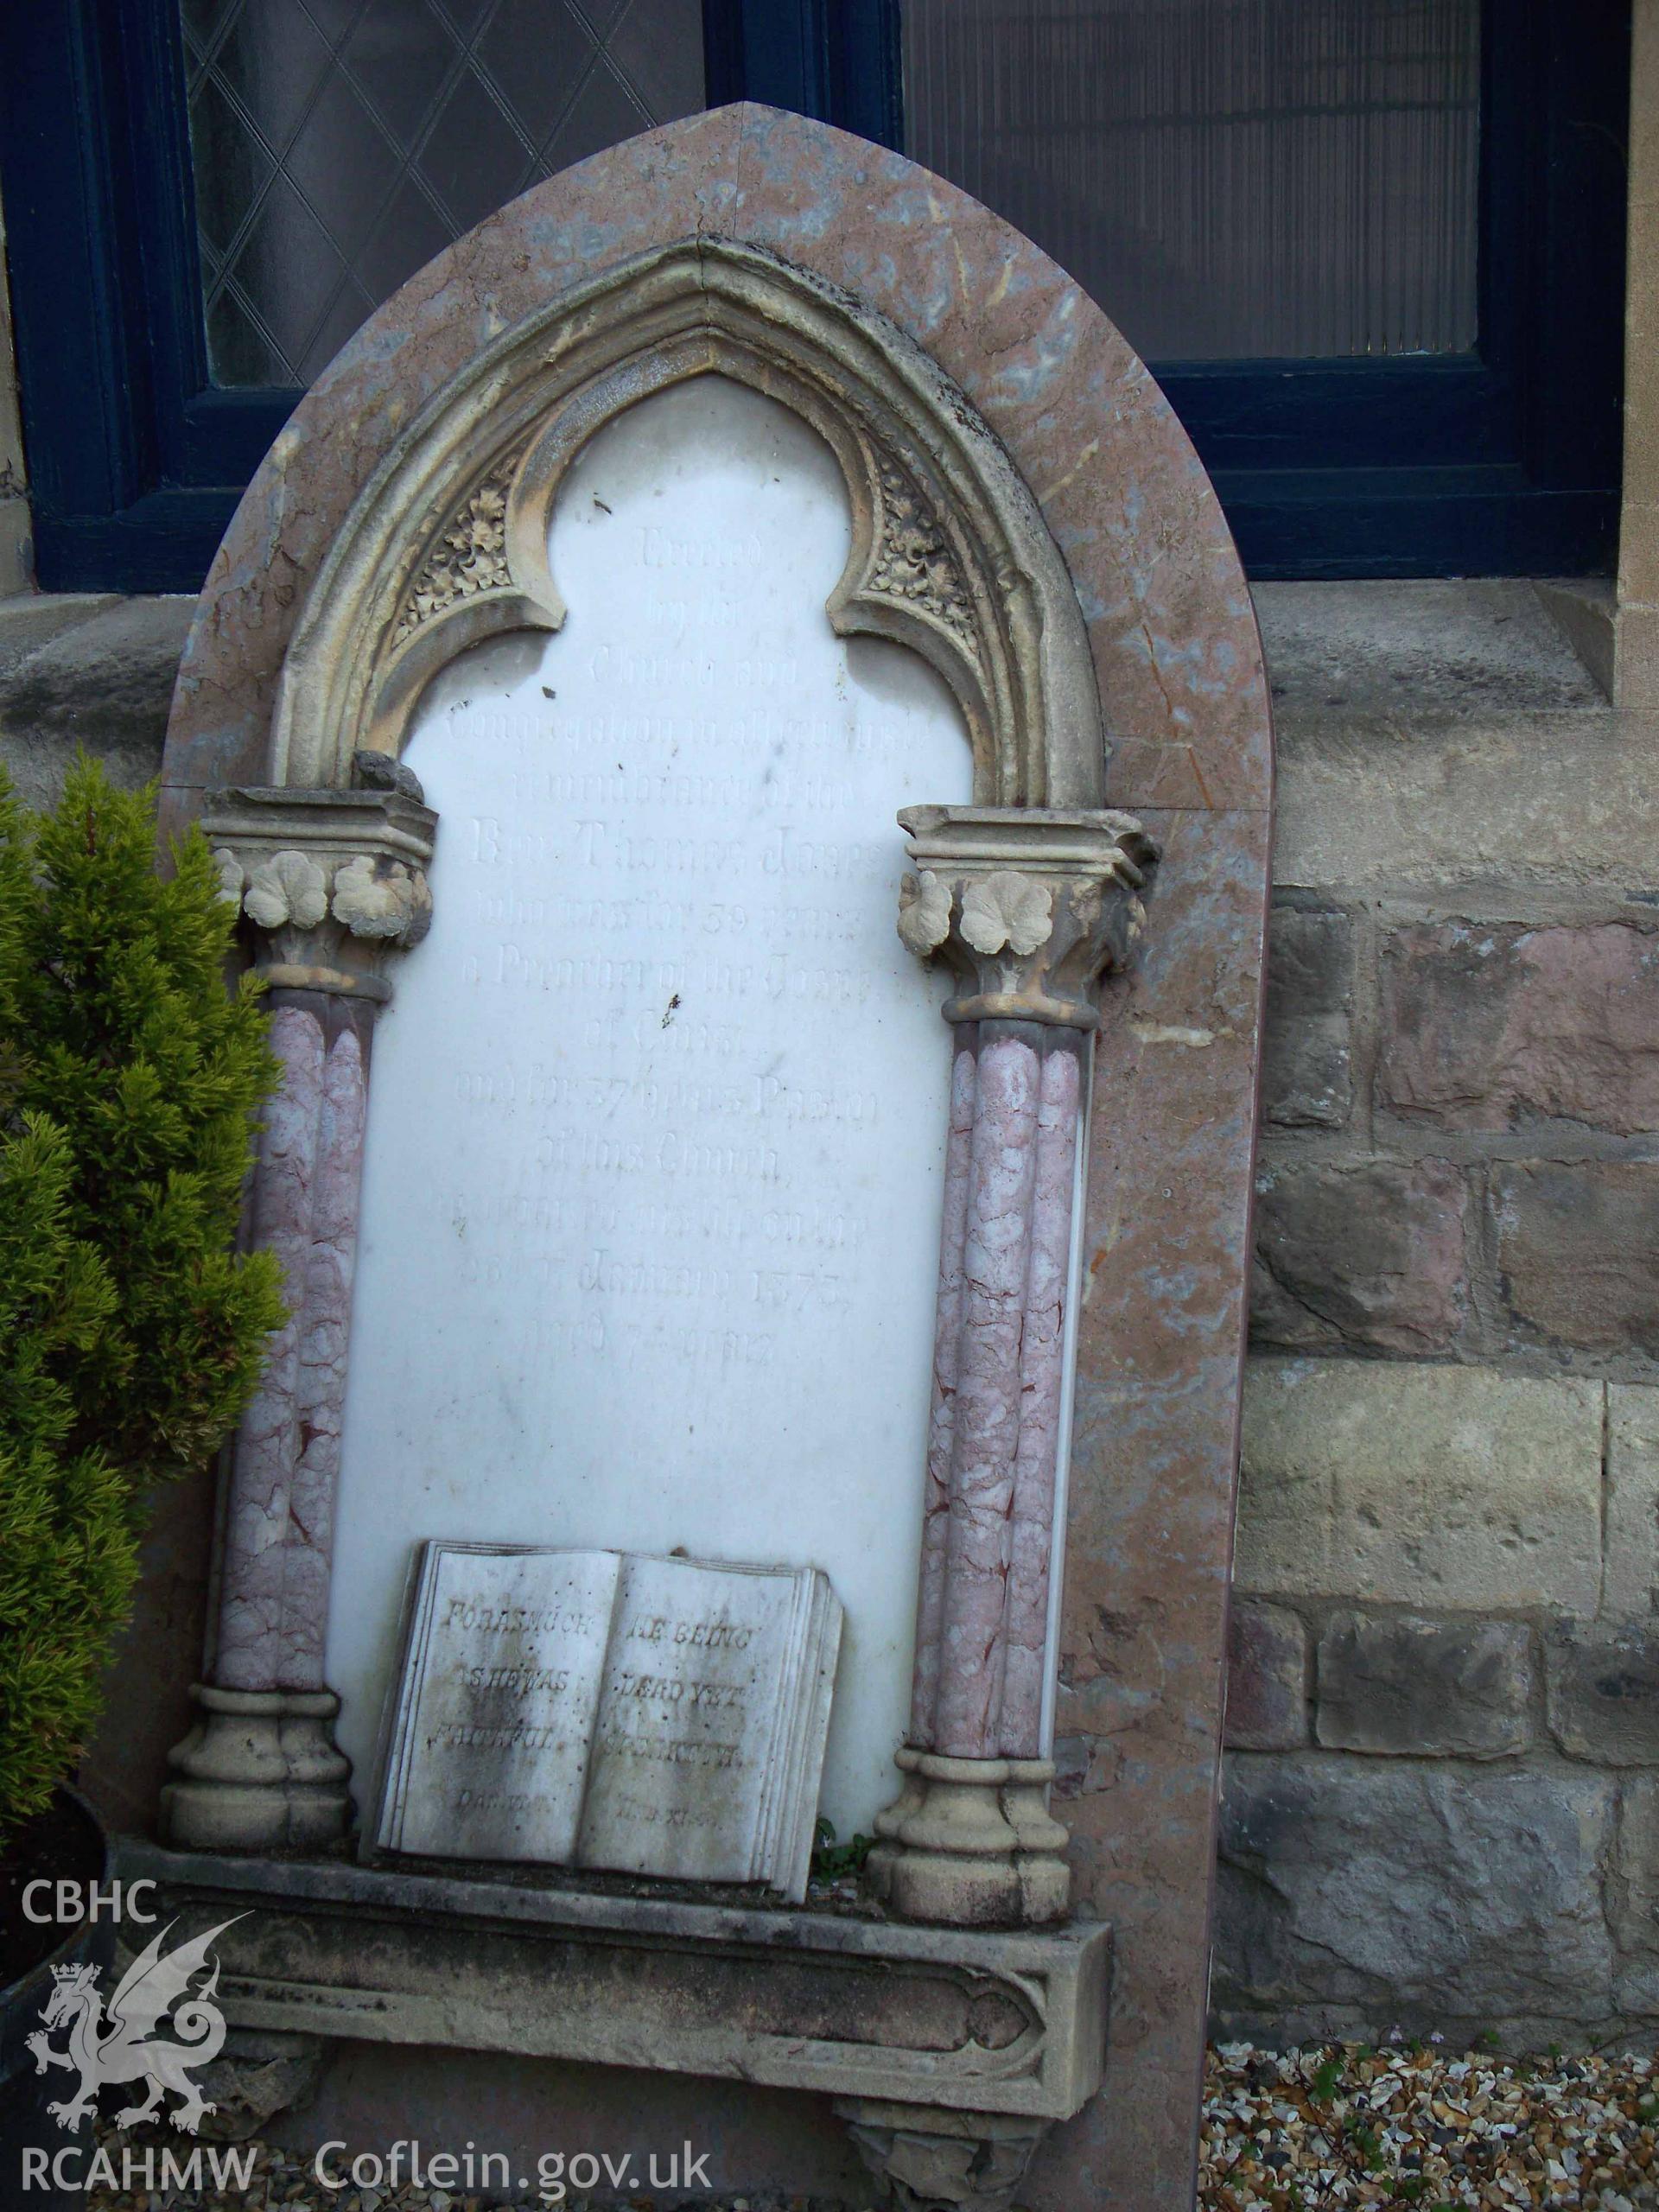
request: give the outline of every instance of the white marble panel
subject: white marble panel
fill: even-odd
[[[845,1835],[887,1801],[907,1702],[949,1059],[938,984],[903,950],[895,931],[903,804],[969,798],[972,764],[959,714],[939,679],[899,647],[835,639],[823,610],[849,542],[845,492],[829,449],[780,404],[710,378],[645,401],[596,437],[567,479],[554,524],[553,563],[570,612],[559,637],[503,640],[455,664],[424,701],[407,754],[441,814],[431,937],[404,962],[376,1039],[327,1672],[344,1699],[340,1739],[364,1772],[397,1649],[398,1600],[412,1546],[425,1536],[604,1547],[823,1568],[847,1610],[823,1805]]]

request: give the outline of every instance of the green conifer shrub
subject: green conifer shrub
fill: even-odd
[[[234,923],[200,830],[180,841],[170,880],[156,874],[154,793],[124,794],[82,760],[51,816],[30,817],[0,778],[0,1834],[40,1810],[76,1762],[98,1715],[101,1680],[134,1593],[140,1540],[154,1484],[207,1462],[253,1392],[270,1332],[283,1320],[280,1270],[270,1255],[238,1255],[232,1247],[261,1103],[277,1075],[252,978],[227,990],[225,968]]]

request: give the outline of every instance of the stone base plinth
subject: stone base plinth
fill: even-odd
[[[904,1780],[898,1799],[876,1818],[877,1842],[867,1862],[866,1880],[875,1894],[907,1919],[978,1928],[1040,1926],[1064,1919],[1070,1898],[1070,1872],[1063,1857],[1068,1833],[1048,1812],[1045,1798],[1054,1771],[1052,1763],[1037,1760],[953,1758],[905,1748],[895,1756]]]
[[[340,1703],[333,1692],[231,1691],[198,1683],[191,1693],[200,1716],[189,1734],[169,1755],[176,1777],[162,1792],[162,1824],[169,1840],[184,1847],[237,1852],[321,1848],[343,1839],[351,1826],[350,1763],[335,1744],[332,1727]]]
[[[899,2133],[973,2144],[1008,2121],[1021,2142],[1079,2109],[1101,2083],[1111,1933],[1103,1923],[1011,1932],[918,1927],[805,1909],[732,1906],[444,1872],[389,1871],[334,1860],[225,1859],[128,1840],[119,1851],[122,1879],[152,1878],[181,1937],[242,1915],[218,1937],[219,2002],[233,2030],[512,2053],[734,2079],[860,2101],[853,2123],[862,2150],[899,2107],[926,2107],[935,2119],[906,2120]],[[988,2197],[934,2196],[925,2201],[977,2206]]]

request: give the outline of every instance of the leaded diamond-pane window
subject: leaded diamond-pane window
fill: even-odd
[[[231,387],[308,385],[376,306],[444,245],[533,183],[598,149],[704,105],[702,0],[181,0],[208,364],[215,384]]]

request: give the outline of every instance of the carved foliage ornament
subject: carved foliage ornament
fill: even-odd
[[[950,2110],[868,2099],[840,2098],[835,2105],[867,2167],[885,2186],[888,2202],[899,2212],[1007,2212],[1051,2123],[1044,2118]]]
[[[1007,948],[1021,956],[1035,953],[1052,934],[1052,893],[1042,883],[1014,870],[1000,870],[966,883],[963,890],[960,928],[967,944],[983,955],[994,955]]]
[[[936,513],[912,480],[890,461],[880,467],[882,512],[869,585],[873,591],[918,609],[944,625],[969,654],[978,656],[978,639],[972,604],[959,563],[950,550]]]
[[[511,586],[512,577],[506,549],[506,516],[509,489],[524,448],[521,445],[492,467],[445,524],[410,588],[391,643],[396,650],[421,626],[460,601]]]
[[[294,848],[259,858],[251,868],[229,847],[219,847],[213,855],[225,899],[238,905],[254,925],[269,932],[286,928],[313,930],[329,914],[353,937],[408,947],[420,941],[431,925],[432,899],[424,870],[380,855],[324,853],[320,858]]]

